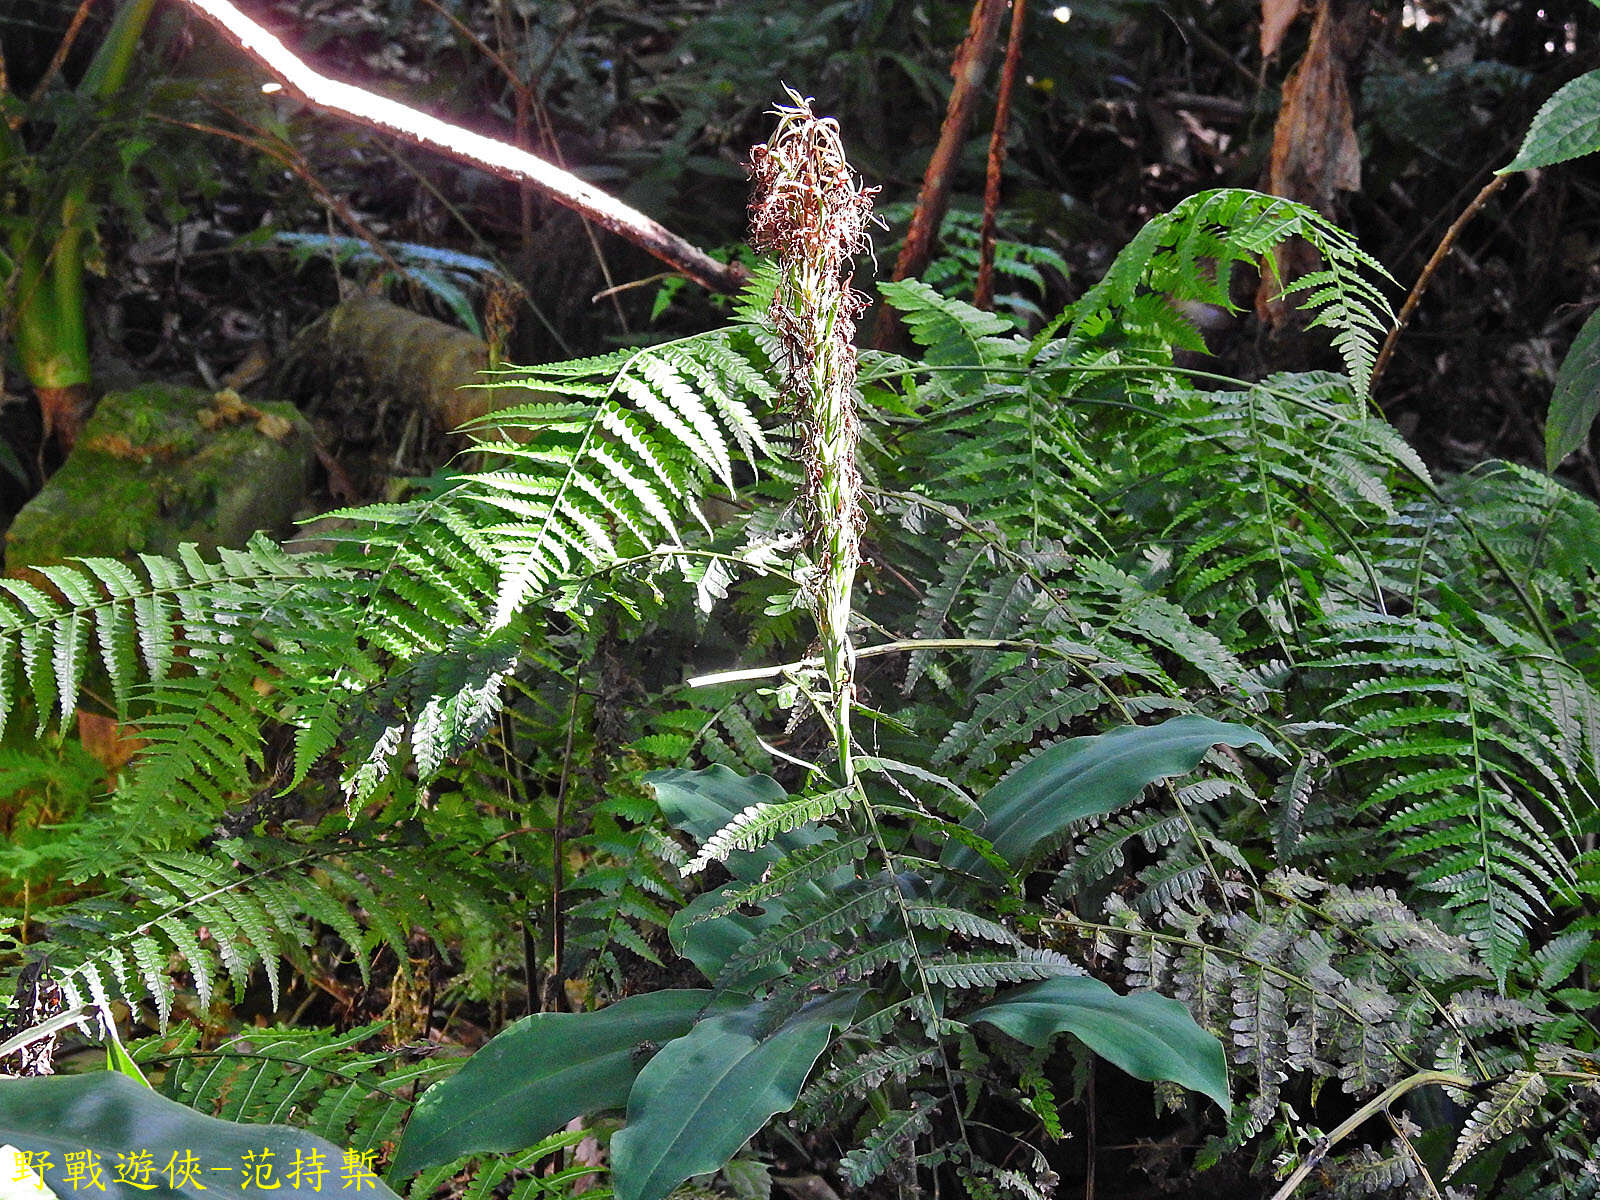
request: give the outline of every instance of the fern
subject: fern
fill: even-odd
[[[1525,931],[1547,907],[1550,883],[1570,887],[1574,877],[1568,856],[1554,839],[1577,830],[1571,807],[1573,793],[1586,796],[1584,763],[1562,756],[1559,731],[1548,718],[1541,697],[1529,695],[1526,678],[1457,630],[1456,622],[1442,614],[1438,620],[1351,619],[1329,628],[1328,656],[1312,666],[1339,671],[1387,667],[1390,673],[1353,684],[1331,710],[1356,716],[1352,731],[1336,741],[1336,767],[1378,763],[1388,768],[1366,802],[1391,812],[1386,828],[1401,835],[1396,854],[1428,858],[1417,877],[1421,885],[1444,893],[1502,979],[1511,967]],[[1526,642],[1511,651],[1535,652]]]
[[[1476,1104],[1467,1119],[1445,1173],[1452,1176],[1474,1155],[1487,1145],[1501,1140],[1526,1123],[1546,1093],[1548,1087],[1544,1074],[1537,1071],[1517,1071],[1496,1083],[1485,1097]]]
[[[502,467],[438,482],[419,500],[336,514],[353,526],[331,554],[289,554],[261,538],[208,564],[190,549],[171,561],[143,555],[137,570],[105,559],[42,572],[55,594],[22,581],[5,582],[0,604],[0,725],[24,683],[37,702],[41,727],[53,708],[63,721],[75,708],[90,655],[103,662],[122,715],[134,717],[148,745],[118,800],[123,812],[168,814],[142,828],[172,827],[175,845],[249,789],[252,769],[262,766],[262,720],[269,715],[296,728],[293,783],[341,743],[355,764],[346,777],[351,805],[366,804],[408,756],[425,781],[475,740],[498,709],[499,692],[523,633],[509,629],[515,613],[536,594],[578,617],[596,598],[605,572],[682,545],[673,511],[688,506],[713,479],[729,484],[735,452],[765,453],[765,438],[749,407],[771,395],[761,350],[747,335],[727,332],[521,377],[523,386],[588,398],[530,405],[492,419],[503,440],[484,451]],[[255,691],[262,678],[276,683],[270,706]]]
[[[1152,986],[1179,996],[1208,1028],[1225,1032],[1233,1045],[1233,1061],[1250,1072],[1254,1081],[1247,1130],[1259,1129],[1269,1119],[1294,1071],[1337,1080],[1346,1091],[1362,1096],[1392,1081],[1409,1066],[1460,1052],[1469,1070],[1482,1023],[1471,1019],[1468,1007],[1447,1005],[1432,995],[1431,987],[1459,988],[1489,974],[1467,943],[1407,909],[1389,892],[1328,886],[1305,875],[1286,873],[1267,878],[1265,891],[1290,903],[1231,915],[1176,905],[1160,911],[1160,925],[1153,927],[1126,905],[1111,904],[1112,923],[1093,925],[1093,935],[1119,950],[1134,986]]]
[[[1064,956],[1050,951],[1018,947],[1011,951],[990,953],[954,954],[931,958],[925,961],[924,970],[930,983],[959,989],[991,989],[1004,984],[1084,974],[1083,968]]]
[[[1311,208],[1281,198],[1242,190],[1200,192],[1150,221],[1116,257],[1103,279],[1034,340],[1036,348],[1067,319],[1072,321],[1066,344],[1100,333],[1120,310],[1123,330],[1137,344],[1206,349],[1196,332],[1161,297],[1202,301],[1233,309],[1229,286],[1235,264],[1258,268],[1274,248],[1293,237],[1302,237],[1324,258],[1327,267],[1290,284],[1287,293],[1307,292],[1300,303],[1314,312],[1311,325],[1330,328],[1357,395],[1365,395],[1380,341],[1394,317],[1378,284],[1389,279],[1382,266],[1359,249],[1353,238]]]
[[[309,973],[313,927],[325,925],[352,949],[363,981],[369,980],[369,958],[379,945],[386,945],[404,962],[413,928],[446,945],[463,909],[491,912],[490,880],[464,856],[437,856],[424,866],[402,843],[354,840],[304,845],[257,839],[225,839],[211,855],[191,852],[152,855],[144,860],[145,872],[129,880],[124,889],[41,912],[35,918],[51,933],[52,967],[70,1004],[151,1001],[164,1028],[175,997],[170,965],[175,959],[190,973],[202,1012],[209,1008],[215,990],[226,981],[239,997],[255,968],[263,969],[275,1009],[280,999],[279,967],[285,961]]]
[[[866,1137],[861,1143],[842,1158],[839,1167],[851,1187],[861,1188],[889,1172],[904,1154],[908,1146],[930,1130],[934,1110],[939,1102],[928,1093],[915,1093],[910,1108],[888,1114]]]
[[[363,1153],[376,1151],[395,1138],[412,1105],[411,1094],[422,1085],[454,1069],[452,1061],[429,1058],[410,1063],[398,1062],[392,1049],[376,1043],[383,1026],[369,1023],[337,1035],[318,1030],[280,1028],[254,1031],[211,1049],[198,1049],[199,1030],[186,1026],[173,1038],[150,1038],[131,1048],[132,1057],[145,1068],[161,1068],[159,1091],[206,1114],[237,1122],[291,1124]]]
[[[852,806],[860,795],[854,787],[847,787],[777,803],[763,803],[750,806],[739,813],[703,844],[699,852],[681,871],[686,875],[696,873],[713,861],[721,861],[734,851],[752,851],[764,846],[777,836],[813,822],[823,822]]]
[[[920,352],[863,357],[863,475],[872,516],[855,616],[851,688],[820,696],[806,617],[819,575],[792,504],[795,468],[773,460],[759,420],[783,346],[759,321],[774,279],[759,271],[734,329],[505,376],[535,401],[490,419],[473,463],[398,503],[348,512],[335,549],[291,555],[264,541],[219,557],[86,562],[0,585],[0,712],[60,724],[103,674],[117,714],[148,744],[115,791],[62,839],[63,861],[103,891],[30,912],[73,999],[152,1001],[165,1024],[183,971],[202,1005],[264,973],[276,1009],[283,965],[315,974],[318,933],[335,934],[366,977],[380,947],[404,960],[417,933],[473,965],[460,993],[501,1005],[516,952],[529,979],[613,991],[637,964],[733,927],[748,935],[696,957],[717,986],[787,1013],[820,994],[859,986],[872,1000],[836,1040],[802,1099],[801,1117],[866,1133],[846,1170],[863,1183],[905,1167],[957,1175],[977,1194],[1028,1194],[1046,1171],[987,1165],[963,1133],[982,1096],[1030,1098],[1047,1133],[1063,1132],[1042,1051],[988,1050],[962,1018],[1014,983],[1080,974],[1085,949],[1138,985],[1177,994],[1225,1043],[1249,1095],[1210,1159],[1261,1133],[1281,1140],[1323,1080],[1358,1098],[1427,1065],[1488,1084],[1458,1158],[1502,1141],[1530,1196],[1549,1182],[1523,1160],[1591,1149],[1570,1100],[1586,1067],[1545,1063],[1535,1043],[1588,1044],[1590,928],[1568,909],[1595,891],[1596,864],[1573,846],[1592,826],[1600,732],[1591,608],[1600,514],[1564,489],[1509,467],[1439,482],[1362,398],[1388,312],[1376,264],[1311,210],[1251,192],[1196,196],[1147,226],[1099,284],[1031,342],[1007,322],[914,282],[886,286]],[[1006,767],[1056,739],[1188,711],[1258,724],[1293,753],[1281,775],[1227,753],[1029,849],[1062,864],[1047,893],[1026,889],[967,816]],[[374,1048],[371,1026],[342,1035],[260,1032],[215,1051],[168,1047],[172,1093],[222,1115],[313,1121],[344,1139],[390,1139],[405,1095],[435,1068]],[[1327,266],[1295,287],[1343,356],[1347,375],[1300,374],[1233,386],[1176,365],[1173,349],[1203,345],[1172,300],[1228,303],[1230,275],[1296,235],[1312,242]],[[649,767],[710,761],[780,776],[697,826],[689,849],[664,834],[638,776]],[[671,639],[707,669],[776,683],[681,690],[675,671],[617,669],[627,650]],[[806,764],[828,757],[816,712],[847,700],[859,717],[856,785],[837,790]],[[1331,1163],[1354,1191],[1416,1179],[1404,1135],[1390,1148],[1359,1147]],[[469,1194],[531,1193],[533,1157],[480,1166]],[[735,876],[682,909],[682,881],[716,862]],[[994,869],[995,889],[941,859],[951,844]],[[743,507],[698,505],[739,487]],[[1007,1164],[1031,1158],[1020,1132]]]

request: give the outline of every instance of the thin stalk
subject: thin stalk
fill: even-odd
[[[105,38],[87,68],[78,88],[80,94],[98,99],[108,99],[123,87],[133,64],[139,41],[153,11],[156,0],[128,0],[119,7]]]
[[[582,694],[580,667],[575,667],[554,816],[551,847],[551,872],[552,886],[550,903],[552,963],[551,973],[546,982],[551,1002],[558,1006],[563,999],[563,960],[565,956],[565,827],[579,705]],[[546,998],[542,994],[539,998],[539,1011],[560,1011],[546,1008]]]
[[[995,235],[1007,141],[1012,94],[1020,60],[1022,31],[1024,26],[1026,0],[1012,0],[1012,13],[1006,51],[1002,69],[995,117],[989,145],[983,213],[980,234],[979,264],[973,302],[980,309],[991,310],[994,302]]]
[[[1453,249],[1462,231],[1509,179],[1510,175],[1496,174],[1477,194],[1449,227],[1427,262],[1404,302],[1395,324],[1388,333],[1373,367],[1368,393],[1375,393],[1377,384],[1387,367],[1399,338],[1408,326],[1423,296],[1437,271]]]

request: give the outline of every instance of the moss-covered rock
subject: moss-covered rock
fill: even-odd
[[[256,530],[285,530],[305,496],[314,449],[309,423],[288,403],[246,403],[232,392],[149,384],[105,396],[89,421],[64,465],[17,515],[6,535],[6,568],[9,573],[87,555],[169,554],[190,541],[207,550],[243,545]]]

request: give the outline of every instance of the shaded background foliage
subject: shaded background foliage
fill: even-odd
[[[941,117],[950,55],[966,28],[963,5],[906,2],[466,5],[275,3],[264,14],[275,28],[343,73],[488,131],[511,131],[705,245],[733,245],[742,239],[744,149],[757,140],[774,78],[799,86],[847,124],[859,168],[893,200],[912,197]],[[1240,2],[1151,4],[1099,0],[1030,11],[1003,206],[1007,233],[1061,251],[1072,268],[1051,298],[1077,295],[1143,220],[1208,185],[1253,186],[1263,177],[1281,82],[1304,48],[1309,22],[1302,15],[1269,61],[1258,52],[1259,6]],[[1529,116],[1557,86],[1592,66],[1600,13],[1576,0],[1564,3],[1381,5],[1353,80],[1364,184],[1334,212],[1401,281],[1409,281],[1485,173],[1508,160]],[[170,13],[154,60],[189,90],[190,118],[269,140],[289,135],[319,178],[377,235],[486,253],[502,263],[527,294],[510,359],[530,362],[641,334],[652,289],[622,291],[612,303],[591,303],[596,291],[653,273],[648,261],[613,240],[589,240],[574,217],[510,186],[299,111],[265,105],[204,29],[179,29]],[[1459,466],[1493,455],[1535,461],[1536,420],[1594,281],[1592,166],[1515,181],[1470,229],[1421,310],[1380,401],[1434,461]],[[283,263],[217,253],[236,237],[262,228],[329,229],[324,209],[291,171],[216,138],[124,215],[138,219],[105,237],[106,271],[96,290],[110,351],[125,360],[192,373],[194,353],[225,363],[261,337],[278,346],[332,295],[325,259],[308,255],[289,305],[273,283]],[[26,94],[74,10],[58,0],[25,0],[0,17],[15,94]],[[1304,365],[1306,348],[1263,336],[1253,320],[1218,321],[1223,370]],[[985,131],[974,127],[961,160],[957,207],[977,205]],[[92,47],[97,9],[68,69]]]
[[[638,771],[690,755],[784,773],[755,733],[784,723],[775,698],[700,691],[642,708],[678,683],[679,664],[804,648],[804,634],[775,582],[741,592],[733,611],[710,621],[667,617],[649,580],[622,597],[634,610],[589,626],[559,620],[510,680],[518,699],[494,720],[485,753],[444,773],[425,808],[397,794],[351,829],[326,776],[309,795],[273,795],[292,765],[286,735],[270,736],[259,786],[217,822],[203,804],[169,835],[196,847],[100,905],[88,944],[128,906],[161,906],[224,884],[213,850],[258,874],[246,896],[201,914],[216,925],[275,917],[277,871],[306,857],[325,902],[317,940],[296,941],[288,925],[263,937],[293,965],[282,1003],[227,990],[266,962],[218,963],[181,923],[148,929],[125,968],[203,1032],[140,1053],[175,1065],[170,1086],[232,1115],[274,1115],[236,1103],[269,1076],[210,1066],[240,1023],[293,1015],[400,1045],[422,1065],[373,1058],[350,1069],[393,1090],[430,1075],[430,1023],[445,1010],[451,1038],[472,1045],[526,1008],[566,1006],[682,980],[661,931],[684,893]],[[340,261],[336,244],[290,249],[269,234],[351,235],[350,218],[376,237],[482,254],[519,287],[505,357],[532,362],[654,340],[721,320],[709,297],[654,285],[595,295],[657,271],[651,261],[516,188],[265,97],[206,31],[166,13],[147,42],[147,80],[117,119],[185,149],[153,176],[128,164],[100,230],[93,295],[101,377],[221,375],[262,354],[274,359],[328,303],[384,273],[376,262]],[[491,133],[509,131],[701,242],[732,247],[744,234],[744,151],[761,138],[778,79],[802,88],[843,123],[857,166],[891,203],[912,197],[941,117],[950,56],[967,25],[963,6],[927,3],[475,4],[276,3],[264,11],[286,38],[335,70]],[[1045,248],[1010,286],[1039,314],[1085,292],[1144,221],[1203,188],[1261,180],[1285,72],[1306,47],[1304,18],[1263,64],[1256,4],[1100,2],[1031,11],[1001,222],[1006,237]],[[1561,83],[1592,66],[1600,16],[1591,5],[1398,4],[1378,11],[1354,83],[1364,185],[1334,214],[1407,283],[1485,172],[1508,161],[1532,111]],[[1515,180],[1473,226],[1429,295],[1376,399],[1435,467],[1462,468],[1492,456],[1537,463],[1548,385],[1597,281],[1593,165]],[[1219,697],[1261,682],[1332,703],[1346,684],[1331,660],[1286,683],[1264,661],[1276,636],[1260,559],[1142,563],[1139,539],[1170,517],[1171,485],[1199,472],[1189,440],[1135,418],[1084,424],[1129,486],[1087,534],[1069,510],[1026,514],[1054,536],[1104,542],[1107,565],[1071,598],[1104,624],[1106,661],[1158,694]],[[1388,861],[1361,887],[1329,898],[1345,926],[1322,942],[1288,919],[1173,912],[1206,865],[1156,851],[1176,838],[1171,813],[1140,809],[1073,833],[1080,860],[1067,883],[1093,899],[1103,938],[1060,937],[1124,979],[1185,986],[1146,934],[1164,920],[1262,945],[1261,959],[1297,971],[1306,942],[1350,989],[1383,972],[1371,927],[1427,959],[1422,975],[1462,1001],[1455,1017],[1505,1048],[1550,1017],[1478,995],[1487,974],[1452,935],[1389,905],[1408,869]],[[1160,396],[1219,440],[1203,467],[1221,471],[1253,422],[1270,425],[1276,452],[1345,500],[1357,526],[1388,505],[1418,528],[1503,486],[1504,543],[1526,548],[1521,516],[1549,498],[1513,473],[1456,484],[1447,501],[1389,485],[1404,455],[1347,411],[1350,462],[1316,476],[1317,427],[1264,391],[1232,404],[1193,393]],[[79,900],[84,879],[55,878],[47,856],[109,862],[135,807],[82,816],[98,767],[67,740],[55,758],[0,761],[29,803],[11,853],[29,884],[6,898],[26,941],[35,907]],[[1270,843],[1299,865],[1353,855],[1378,818],[1331,828],[1304,803],[1327,757],[1283,782],[1273,829],[1252,798],[1260,780],[1191,781],[1211,851],[1250,840],[1253,869]],[[450,452],[372,396],[354,392],[318,412],[330,500],[376,499],[394,476],[425,475]],[[1038,664],[989,655],[965,675],[931,674],[906,712],[928,718],[957,686],[976,714],[940,748],[955,775],[979,779],[1054,731],[1009,690]],[[1197,306],[1218,357],[1183,361],[1250,378],[1339,361],[1319,340],[1266,333],[1253,317]],[[1506,593],[1459,531],[1418,576],[1412,599],[1441,581],[1445,626],[1427,632],[1471,661],[1462,672],[1501,682],[1493,653],[1472,658],[1469,605],[1447,591],[1482,569],[1484,608],[1500,612]],[[980,572],[931,623],[1070,631],[1064,610],[1030,609],[1034,582]],[[73,7],[29,0],[0,16],[13,96],[27,95]],[[1586,941],[1533,921],[1541,958],[1518,960],[1514,989],[1553,988],[1579,967]],[[1133,1157],[1175,1187],[1202,1135],[1191,1114],[1175,1115]],[[937,519],[905,499],[902,553],[920,579],[945,582]],[[932,345],[1004,332],[909,289]],[[433,912],[414,877],[363,865],[433,844],[448,904]],[[1150,1127],[1086,1056],[1070,1065],[1074,1083],[1095,1079],[1118,1136],[1139,1137]],[[1582,553],[1549,567],[1540,582],[1585,643],[1588,612],[1559,581],[1590,578]],[[927,462],[959,443],[967,396],[937,387]],[[985,134],[975,127],[961,158],[956,225],[971,234]],[[1376,1026],[1392,1039],[1443,1037],[1414,995]],[[1048,1131],[1057,1100],[1036,1057],[1019,1063],[1030,1114]],[[4,436],[24,465],[34,458],[25,393],[12,377]],[[404,273],[390,294],[450,320],[461,316],[440,290]],[[1278,494],[1240,491],[1264,505],[1237,533],[1253,553],[1272,537]],[[266,1058],[332,1052],[314,1033],[256,1035]],[[1272,1044],[1259,1044],[1250,1120],[1273,1119]],[[1282,1001],[1284,1046],[1328,1015],[1292,990]],[[517,947],[493,935],[505,896],[520,897],[526,941]],[[1299,1084],[1291,1099],[1326,1124],[1342,1101]],[[956,231],[938,270],[956,295],[969,283]],[[1199,621],[1149,601],[1141,589],[1174,582]],[[1068,553],[1044,545],[1028,568],[1059,586]],[[1215,1191],[1251,1186],[1237,1156],[1203,1179]],[[1326,651],[1369,652],[1382,631],[1356,628]],[[76,843],[52,845],[36,831],[51,820],[81,824]],[[991,500],[1005,485],[975,470],[961,499]],[[1587,450],[1566,471],[1592,494],[1599,476]],[[865,676],[874,693],[890,697],[902,680],[880,665]],[[534,1185],[503,1164],[473,1186]],[[1367,1147],[1374,1173],[1403,1180],[1395,1156]],[[1552,760],[1579,752],[1531,718]],[[1291,554],[1326,554],[1309,517]],[[1297,900],[1321,891],[1291,873],[1273,885]],[[181,959],[192,987],[174,997],[163,966]],[[1333,1070],[1370,1084],[1355,1045]],[[411,700],[404,680],[382,695],[384,718]],[[552,907],[567,915],[562,944],[543,944]],[[812,754],[821,734],[800,726],[787,749]],[[386,1106],[367,1135],[392,1140],[397,1119]],[[94,9],[75,56],[93,46],[105,14]],[[28,113],[34,132],[67,120],[46,107]],[[891,427],[899,399],[887,383],[875,397]],[[1513,679],[1507,691],[1536,708],[1535,683]],[[805,1152],[836,1159],[841,1148],[814,1134]],[[1394,718],[1381,702],[1359,713],[1375,729]],[[292,829],[300,840],[292,860],[269,835]],[[1059,477],[1091,490],[1063,450]],[[6,482],[13,503],[33,486],[20,476]],[[1528,648],[1491,625],[1507,653]],[[1253,280],[1231,280],[1247,308]],[[1227,986],[1259,985],[1240,967]],[[1259,1167],[1284,1145],[1254,1148]]]

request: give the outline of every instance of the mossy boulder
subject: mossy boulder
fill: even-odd
[[[172,554],[182,543],[193,542],[205,550],[244,545],[254,531],[284,531],[306,496],[314,443],[309,425],[292,405],[271,402],[247,403],[234,392],[149,384],[105,396],[63,466],[18,514],[6,534],[6,567],[8,574],[85,555]]]

